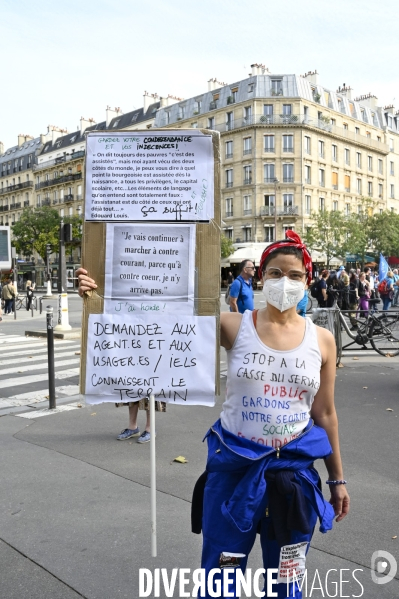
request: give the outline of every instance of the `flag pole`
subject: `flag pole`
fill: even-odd
[[[151,553],[152,557],[157,557],[157,544],[156,521],[156,459],[155,436],[155,399],[154,394],[150,394],[150,419],[151,425],[150,448],[150,466],[151,474],[150,481],[151,503]]]

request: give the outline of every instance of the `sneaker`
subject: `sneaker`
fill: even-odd
[[[139,428],[135,428],[137,429],[125,429],[118,435],[117,440],[126,440],[135,436],[139,435],[140,431],[139,432]]]
[[[150,432],[146,431],[144,431],[137,440],[137,443],[141,443],[141,444],[149,442],[151,438],[151,436]]]

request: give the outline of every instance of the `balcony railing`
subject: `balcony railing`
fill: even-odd
[[[275,214],[275,207],[273,206],[261,206],[259,215],[262,216],[274,216]]]
[[[29,200],[25,200],[24,203],[24,207],[29,206]]]
[[[42,206],[50,206],[51,202],[49,198],[48,200],[47,198],[42,201]]]
[[[350,188],[349,187],[345,187],[345,191],[349,193],[350,192]]]
[[[66,202],[70,202],[74,200],[74,196],[73,194],[69,194],[64,196],[64,201]]]
[[[283,180],[284,183],[292,183],[294,182],[294,178],[292,177],[284,177]]]
[[[315,119],[303,114],[286,116],[276,115],[260,115],[254,115],[239,119],[235,119],[231,129],[237,129],[255,125],[266,126],[302,126],[319,129],[341,138],[348,140],[379,151],[388,154],[388,145],[378,140],[375,140],[348,130],[336,126],[321,119]],[[222,124],[213,124],[210,128],[222,132],[226,132],[226,122]]]
[[[306,178],[306,176],[304,180],[305,184],[311,184],[311,180],[310,178]]]
[[[264,152],[269,153],[275,153],[275,147],[273,146],[271,147],[266,147],[264,148]]]
[[[0,189],[0,195],[3,194],[3,195],[7,193],[14,192],[21,189],[30,188],[34,185],[33,181],[25,181],[27,182],[20,183],[13,185]]]
[[[16,204],[14,203],[15,204],[10,204],[10,210],[12,210],[16,209]]]
[[[277,209],[277,214],[280,216],[285,216],[287,215],[292,216],[296,216],[300,213],[299,212],[298,206],[285,206],[281,209]]]
[[[243,154],[245,155],[252,154],[252,149],[244,149]]]
[[[225,126],[225,130],[228,131],[230,131],[234,129],[234,121],[228,121],[230,122],[226,122]]]
[[[319,181],[319,186],[321,187],[325,187],[325,182],[323,181]]]
[[[264,179],[264,183],[275,183],[276,178],[274,177],[265,177]]]
[[[227,181],[226,184],[226,188],[229,188],[233,186],[233,181]]]
[[[226,153],[225,156],[226,159],[229,159],[233,157],[233,153]]]
[[[77,194],[76,199],[78,200],[82,200],[83,198],[83,194]]]
[[[52,201],[53,205],[54,205],[58,203],[58,199],[53,199],[53,203]]]
[[[43,181],[35,185],[35,189],[37,190],[61,184],[66,182],[79,180],[82,179],[82,172],[75,173],[66,175],[44,181]]]
[[[288,147],[283,147],[283,152],[286,153],[293,153],[294,151],[294,147],[292,146],[286,146]]]
[[[248,185],[252,184],[252,178],[250,177],[248,178],[244,178],[244,182],[243,183],[244,185]]]
[[[244,216],[248,216],[252,215],[252,209],[245,209],[243,210],[243,214]]]
[[[33,170],[35,171],[44,169],[57,164],[60,164],[71,161],[81,158],[85,156],[85,152],[86,151],[83,150],[59,157],[55,159],[45,161],[36,165],[33,165]]]
[[[337,184],[333,184],[332,187],[334,190],[338,190],[338,185]]]
[[[233,210],[226,210],[226,217],[232,217],[233,215]]]

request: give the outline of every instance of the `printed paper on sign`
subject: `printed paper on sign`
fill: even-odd
[[[86,402],[92,404],[107,402],[125,402],[136,401],[154,394],[154,399],[184,405],[215,405],[216,316],[187,316],[175,314],[165,314],[161,317],[145,314],[122,316],[102,314],[90,314],[88,324],[86,367]]]
[[[282,547],[280,553],[277,582],[287,584],[291,583],[295,580],[299,581],[304,577],[305,573],[306,553],[308,546],[308,542],[302,542],[297,544],[287,545]]]
[[[214,217],[214,163],[212,135],[193,130],[188,131],[181,130],[109,132],[90,132],[87,137],[85,215],[86,221],[118,222],[137,221],[143,222],[156,221],[181,222],[207,222]]]
[[[178,312],[182,314],[193,314],[194,306],[195,224],[127,224],[107,224],[106,231],[105,296],[104,312],[112,314],[135,314],[142,313],[161,314],[171,312]]]

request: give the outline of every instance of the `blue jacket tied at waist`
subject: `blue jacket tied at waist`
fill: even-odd
[[[244,438],[235,435],[222,428],[219,419],[210,429],[205,437],[208,443],[207,472],[242,472],[243,476],[229,499],[222,504],[221,509],[223,516],[242,532],[246,532],[252,529],[254,516],[263,498],[270,480],[274,478],[271,474],[281,471],[290,471],[294,473],[293,478],[297,488],[301,491],[316,513],[320,522],[319,530],[324,533],[332,528],[334,513],[333,507],[324,498],[317,484],[318,476],[313,467],[314,460],[327,457],[333,453],[325,430],[310,421],[303,433],[285,445],[277,449],[262,446]]]

